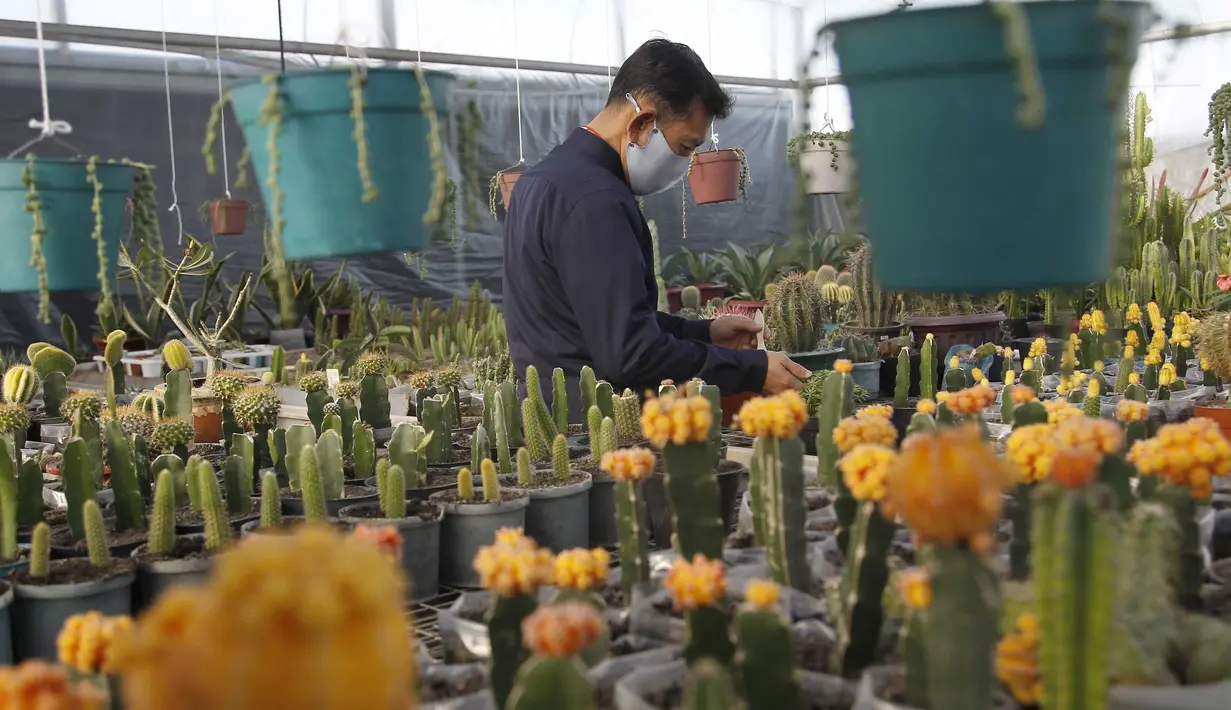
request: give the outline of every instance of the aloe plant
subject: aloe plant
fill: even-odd
[[[725,282],[738,299],[757,301],[766,300],[765,288],[781,274],[781,267],[774,266],[775,247],[768,244],[755,253],[739,245],[728,242],[729,251],[715,256],[722,266]]]

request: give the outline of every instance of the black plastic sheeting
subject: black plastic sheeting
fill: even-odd
[[[752,179],[748,187],[749,201],[698,207],[689,197],[686,242],[681,239],[681,187],[646,199],[645,213],[658,224],[663,256],[684,247],[694,250],[721,250],[730,240],[747,246],[782,240],[773,231],[790,232],[795,224],[795,180],[784,150],[791,131],[792,92],[736,89],[735,112],[716,127],[721,147],[741,146],[747,153]],[[75,131],[66,139],[83,155],[129,159],[154,164],[161,211],[161,228],[168,256],[175,254],[179,230],[175,214],[167,209],[172,202],[166,98],[164,91],[137,87],[131,90],[70,85],[51,87],[53,117],[70,121]],[[404,307],[416,296],[443,300],[466,293],[475,278],[499,300],[501,288],[501,225],[488,212],[486,178],[478,198],[483,219],[475,231],[464,230],[464,212],[459,204],[459,242],[435,245],[428,254],[426,275],[397,255],[373,255],[347,260],[347,277]],[[602,108],[608,86],[605,78],[542,74],[522,75],[522,143],[527,163],[533,163]],[[185,231],[200,238],[210,238],[209,227],[196,212],[203,203],[223,195],[221,169],[215,177],[205,173],[201,150],[209,109],[217,97],[206,92],[173,92],[176,186]],[[486,177],[518,161],[517,103],[512,73],[481,72],[460,78],[451,98],[454,117],[473,99],[482,118],[481,161]],[[95,293],[53,293],[53,322],[47,326],[36,321],[36,294],[0,294],[0,347],[22,347],[35,340],[59,341],[59,310],[74,316],[83,342],[96,328],[93,312]],[[34,135],[27,124],[40,104],[37,84],[0,87],[0,146],[6,153]],[[233,284],[242,271],[259,271],[262,249],[260,225],[250,223],[245,236],[215,238],[218,254],[234,253],[223,273]],[[243,136],[228,111],[226,138],[233,187],[236,178],[233,167],[243,149]],[[73,158],[73,150],[45,142],[35,148],[37,155]],[[336,271],[339,262],[313,262],[318,283]],[[256,189],[232,189],[233,197],[260,203]],[[455,141],[450,141],[449,165],[455,180],[459,179]],[[190,302],[199,295],[199,280],[189,280],[184,297]],[[248,312],[248,326],[260,329],[264,323],[254,308]],[[131,283],[121,282],[120,292],[131,295]],[[269,300],[261,288],[257,298]]]

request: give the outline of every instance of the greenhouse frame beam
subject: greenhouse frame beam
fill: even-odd
[[[424,51],[421,55],[423,63],[506,69],[599,76],[608,76],[608,66],[532,60],[515,61],[511,58],[466,55]],[[125,46],[140,45],[161,46],[162,34],[156,31],[49,23],[43,23],[43,34],[46,41],[70,42],[108,46]],[[168,32],[165,38],[170,51],[184,50],[188,53],[199,53],[203,48],[213,52],[216,39],[220,48],[227,50],[279,53],[279,40],[208,35]],[[285,53],[324,56],[346,56],[348,48],[333,44],[296,41],[284,41]],[[799,89],[799,83],[791,80],[715,75],[719,82],[726,85],[784,89]],[[372,47],[358,48],[350,47],[351,54],[361,53],[369,59],[389,61],[416,62],[421,54],[413,50]],[[0,36],[27,39],[36,38],[35,22],[0,20]]]

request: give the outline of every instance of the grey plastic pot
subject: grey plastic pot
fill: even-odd
[[[416,487],[406,488],[406,500],[428,500],[433,494],[444,491],[450,491],[456,488],[456,483],[449,483],[440,485],[425,487]],[[379,490],[377,477],[373,476],[368,478],[363,481],[364,486]],[[479,474],[473,474],[474,480],[476,486],[481,486]]]
[[[855,688],[855,696],[852,710],[918,710],[912,706],[895,703],[881,698],[884,690],[888,687],[905,687],[905,669],[901,666],[882,665],[868,668],[863,673]],[[1000,690],[993,690],[991,710],[1015,710],[1018,706],[1007,694]]]
[[[589,496],[589,545],[595,547],[610,547],[618,542],[618,529],[615,516],[614,493],[615,479],[606,473],[591,473],[592,485]]]
[[[10,610],[14,600],[14,593],[12,587],[8,582],[0,581],[0,667],[13,665],[12,628]]]
[[[1218,683],[1189,686],[1159,687],[1113,687],[1110,692],[1109,710],[1226,710],[1227,700],[1231,695],[1231,682]]]
[[[569,485],[549,488],[527,489],[530,501],[525,517],[525,533],[540,546],[548,548],[557,553],[571,548],[590,548],[590,491],[593,484],[592,475],[573,469],[571,474],[583,473],[585,479]],[[539,473],[550,474],[548,470]]]
[[[878,397],[881,391],[880,382],[881,363],[879,359],[871,362],[860,362],[852,364],[851,377],[855,385],[859,386],[868,392],[870,397]]]
[[[240,529],[240,533],[241,537],[256,534],[262,534],[261,522],[259,518],[243,524]],[[302,524],[306,522],[304,517],[300,516],[292,516],[284,515],[282,521],[282,526],[273,529],[278,532],[286,532],[289,526]],[[351,529],[352,525],[348,522],[335,517],[328,517],[327,523],[341,531],[347,531]]]
[[[473,561],[481,547],[492,543],[497,530],[503,527],[525,527],[526,511],[531,499],[524,494],[513,500],[494,503],[463,503],[449,502],[441,499],[447,492],[432,495],[431,500],[442,504],[444,515],[440,530],[440,583],[451,586],[472,587],[479,586],[479,576],[473,568]]]
[[[409,581],[410,602],[422,602],[436,597],[439,592],[440,554],[440,531],[443,512],[440,504],[431,504],[436,512],[434,519],[426,521],[419,517],[397,519],[364,517],[354,514],[369,509],[379,509],[379,503],[347,506],[340,511],[339,515],[344,521],[358,525],[391,526],[397,529],[401,538],[401,567]]]
[[[136,576],[133,588],[133,612],[138,613],[150,606],[165,590],[178,586],[199,584],[207,581],[213,560],[209,555],[186,559],[157,560],[141,560],[139,556],[145,553],[146,546],[142,545],[132,551],[132,556],[137,563]],[[204,535],[184,536],[199,541],[204,548]]]
[[[97,611],[108,616],[132,614],[132,587],[136,577],[132,571],[101,580],[81,583],[50,585],[15,584],[15,602],[12,608],[13,632],[15,660],[19,662],[29,658],[41,658],[52,662],[57,658],[57,637],[66,620],[73,615],[90,611]]]
[[[370,492],[362,495],[336,499],[329,499],[325,501],[327,515],[332,518],[338,517],[341,510],[346,507],[371,503],[379,500],[379,491],[373,487]],[[281,512],[286,516],[301,517],[304,513],[303,498],[281,497]]]
[[[658,706],[650,702],[649,698],[674,688],[682,688],[687,681],[688,669],[684,659],[642,666],[625,675],[614,684],[614,707],[618,710],[658,710]],[[797,671],[801,700],[801,710],[822,710],[828,708],[851,707],[855,694],[851,684],[838,676],[806,671]]]

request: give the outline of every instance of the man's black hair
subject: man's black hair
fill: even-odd
[[[676,120],[688,117],[695,99],[700,99],[707,112],[717,119],[727,119],[734,102],[733,97],[725,91],[693,50],[685,44],[658,38],[646,41],[624,61],[613,81],[607,104],[611,106],[627,103],[626,93],[639,99],[644,97],[652,101],[660,114],[667,120]]]

